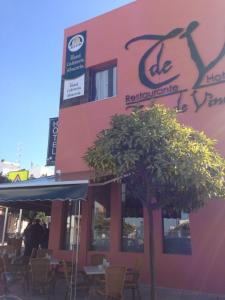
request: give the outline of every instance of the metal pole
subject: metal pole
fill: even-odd
[[[80,218],[81,206],[81,202],[82,201],[78,200],[78,219],[77,226],[76,243],[76,251],[75,268],[75,287],[74,296],[74,300],[76,300],[77,288],[77,281],[78,267],[79,251],[80,232]]]
[[[3,230],[2,241],[2,245],[4,245],[5,237],[7,223],[8,213],[8,207],[6,207],[5,214],[4,223]]]
[[[22,214],[23,210],[21,208],[19,212],[19,217],[17,227],[17,232],[20,233],[21,233],[21,228],[22,218]]]
[[[70,300],[72,300],[73,290],[73,284],[74,268],[75,252],[75,231],[74,229],[72,244],[72,266],[71,271],[70,286],[71,288],[70,293],[69,297],[70,295]],[[75,202],[74,210],[74,220],[75,222],[75,217],[77,209],[76,210],[77,202]],[[73,201],[71,205],[73,205],[74,203]],[[71,225],[71,219],[70,221],[70,227]],[[75,227],[75,223],[74,221],[74,225]]]

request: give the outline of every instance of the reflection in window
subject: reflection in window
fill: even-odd
[[[81,213],[79,217],[79,201],[66,201],[65,208],[66,206],[65,220],[63,232],[62,247],[62,249],[67,250],[72,250],[76,248],[77,242],[77,240],[79,245],[79,231],[80,227]]]
[[[163,240],[164,248],[164,253],[177,254],[183,254],[190,255],[192,252],[191,246],[190,223],[189,218],[189,214],[184,212],[177,212],[174,210],[170,208],[163,210],[163,222],[164,242]]]
[[[122,186],[122,251],[131,252],[144,252],[144,240],[143,207],[139,200],[132,196],[132,191],[127,186],[125,191],[125,183]]]
[[[117,67],[114,65],[108,67],[104,69],[98,70],[93,71],[92,76],[92,96],[91,100],[93,101],[96,100],[105,99],[116,95],[116,73]]]
[[[94,192],[94,198],[92,212],[92,229],[91,246],[91,250],[96,250],[105,251],[109,250],[110,244],[110,185],[106,185],[106,186],[96,188]]]

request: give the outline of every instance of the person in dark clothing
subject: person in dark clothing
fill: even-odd
[[[24,256],[30,256],[32,251],[31,234],[32,220],[30,219],[23,233],[25,249],[24,250]]]
[[[41,244],[41,248],[44,249],[48,249],[49,232],[49,229],[46,224],[47,223],[43,223],[42,225],[43,229],[43,234]]]
[[[38,248],[41,243],[44,231],[42,226],[40,224],[40,220],[38,219],[36,219],[35,222],[36,223],[31,226],[31,240],[32,248],[34,248],[38,249]]]

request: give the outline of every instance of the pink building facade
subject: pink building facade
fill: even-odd
[[[129,114],[135,106],[147,106],[155,102],[181,110],[179,117],[180,122],[204,132],[210,137],[218,141],[217,146],[220,153],[224,156],[225,132],[225,36],[224,0],[202,0],[194,1],[174,0],[172,3],[164,0],[137,0],[128,5],[65,30],[59,121],[56,161],[56,168],[64,174],[75,174],[80,180],[87,176],[89,169],[83,159],[84,153],[92,144],[98,132],[108,127],[112,115],[120,113]],[[156,245],[157,275],[157,286],[196,290],[214,293],[225,293],[225,269],[224,265],[225,239],[223,232],[225,225],[225,202],[221,200],[211,200],[205,207],[194,213],[167,217],[159,210],[154,214]],[[148,263],[149,258],[148,239],[148,225],[147,212],[134,205],[130,207],[123,199],[122,186],[115,183],[101,187],[90,187],[87,201],[82,204],[80,251],[80,266],[88,264],[92,253],[100,252],[106,254],[111,263],[133,265],[136,258],[140,257],[145,261],[141,277],[143,282],[149,282]],[[76,217],[69,216],[70,205],[57,202],[52,205],[52,220],[50,238],[50,246],[58,257],[70,259],[72,255],[69,236],[75,227]],[[176,236],[176,244],[171,242]],[[182,247],[178,245],[183,238]],[[182,231],[187,224],[186,232]]]

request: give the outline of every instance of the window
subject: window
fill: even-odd
[[[79,229],[81,217],[81,213],[79,216],[79,205],[80,205],[79,201],[66,201],[65,206],[65,217],[62,242],[62,249],[67,250],[72,250],[76,248],[77,242],[77,240],[79,245]]]
[[[105,185],[107,186],[96,188],[94,192],[94,198],[92,210],[92,228],[91,245],[91,250],[96,250],[105,251],[109,250],[110,244],[110,185]]]
[[[111,66],[97,70],[93,70],[91,76],[91,91],[92,89],[91,101],[99,100],[101,99],[105,99],[116,95],[117,88],[116,85],[117,69],[116,65]]]
[[[143,207],[140,201],[132,196],[132,190],[128,189],[129,188],[122,183],[122,251],[131,252],[144,252],[144,230]]]
[[[172,208],[168,208],[164,210],[163,211],[163,232],[164,236],[163,237],[164,253],[176,254],[180,254],[191,255],[192,252],[191,247],[191,240],[190,229],[189,214],[184,212],[177,212],[173,209]]]

